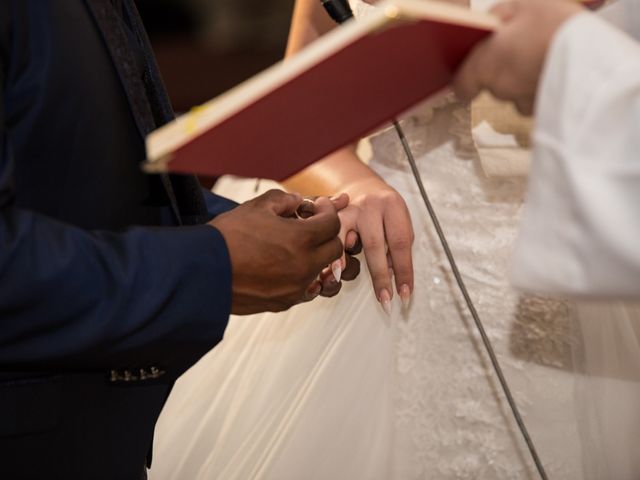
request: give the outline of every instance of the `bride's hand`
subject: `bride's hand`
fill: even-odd
[[[363,248],[377,298],[387,313],[390,313],[393,294],[392,277],[395,277],[395,286],[404,306],[408,305],[414,286],[412,255],[414,236],[410,215],[407,207],[401,195],[377,176],[354,182],[344,187],[344,191],[348,193],[351,199],[349,206],[339,212],[341,224],[340,238],[347,249],[355,243],[357,239],[352,232],[358,233]]]
[[[340,292],[342,285],[342,281],[350,281],[355,279],[360,273],[360,261],[354,256],[361,253],[361,244],[357,234],[352,231],[339,237],[344,248],[342,257],[323,269],[317,279],[307,288],[306,301],[314,299],[318,295],[325,297],[332,297],[336,295]],[[315,203],[319,197],[313,197],[308,199],[309,201],[301,204],[296,213],[299,218],[308,218],[314,215],[315,211]],[[350,201],[349,196],[345,193],[334,196],[330,198],[331,202],[338,213],[343,210],[348,206]]]

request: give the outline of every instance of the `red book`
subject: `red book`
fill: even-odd
[[[351,21],[315,42],[295,56],[274,66],[219,97],[152,133],[147,139],[147,171],[165,171],[216,176],[225,174],[282,180],[340,148],[357,140],[448,85],[456,68],[474,45],[492,32],[498,22],[493,16],[446,4],[421,0],[395,0],[381,5],[377,12],[361,20]]]

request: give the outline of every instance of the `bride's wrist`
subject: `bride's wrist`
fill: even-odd
[[[386,190],[394,190],[381,178],[376,176],[369,178],[356,180],[342,186],[340,191],[349,194],[352,201],[364,195],[370,194]]]

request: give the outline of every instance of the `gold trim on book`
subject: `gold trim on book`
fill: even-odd
[[[400,16],[400,12],[399,8],[395,5],[390,5],[385,8],[385,16],[391,19],[396,19]]]

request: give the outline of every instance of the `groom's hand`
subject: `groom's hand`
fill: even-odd
[[[340,222],[334,205],[328,198],[320,198],[315,201],[315,210],[312,217],[305,219],[295,218],[295,213],[303,201],[299,195],[273,190],[213,219],[210,224],[219,230],[225,239],[230,256],[233,274],[232,291],[232,313],[241,315],[267,311],[281,311],[305,300],[315,297],[320,291],[308,291],[324,267],[340,257],[344,248],[338,237]]]

